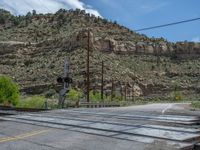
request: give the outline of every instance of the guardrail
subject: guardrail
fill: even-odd
[[[95,108],[108,107],[120,107],[120,105],[115,103],[94,103],[88,102],[90,103],[86,102],[81,102],[79,105],[79,107]]]

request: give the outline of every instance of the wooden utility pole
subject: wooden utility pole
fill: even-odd
[[[90,67],[89,63],[90,63],[89,57],[90,59],[89,55],[90,57],[90,33],[88,28],[88,40],[87,55],[87,102],[90,102],[89,94],[90,90],[90,70],[89,65]]]
[[[101,77],[101,99],[103,102],[104,97],[103,99],[104,90],[103,92],[104,88],[104,62],[102,60],[102,64]]]
[[[136,80],[136,65],[134,63],[134,76],[135,76],[133,81],[132,90],[132,100],[135,101],[135,89],[134,88]]]
[[[120,90],[121,96],[121,100],[123,100],[123,88],[121,82],[120,83]]]
[[[134,88],[134,84],[133,82],[132,89],[132,101],[135,101],[135,94],[134,96],[135,92]]]
[[[125,101],[127,100],[127,82],[125,85],[125,90],[124,88],[125,92],[124,90],[125,95],[124,93]]]
[[[111,92],[111,101],[113,101],[114,93],[114,82],[112,78]]]
[[[157,66],[160,72],[160,62],[161,62],[160,58],[160,54],[161,50],[159,49],[161,49],[161,45],[160,44],[157,48],[156,52],[157,58],[157,62],[156,60]]]

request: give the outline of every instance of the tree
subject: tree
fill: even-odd
[[[37,13],[36,12],[36,10],[32,10],[32,14],[34,17]]]
[[[14,26],[18,26],[20,23],[20,17],[14,17],[14,15],[11,19],[11,20],[14,25]]]
[[[31,19],[32,15],[31,12],[28,12],[25,17],[26,26],[33,21]]]
[[[0,103],[9,104],[11,104],[15,106],[19,102],[19,98],[20,96],[18,86],[9,78],[5,76],[0,76]]]
[[[5,24],[5,22],[6,22],[4,17],[2,16],[0,16],[0,24]]]
[[[28,12],[26,15],[26,17],[31,17],[32,16],[31,12]]]

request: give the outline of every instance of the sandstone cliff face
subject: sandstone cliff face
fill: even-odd
[[[199,58],[200,56],[200,43],[188,42],[177,42],[174,48],[174,51],[175,55],[181,58]]]
[[[148,42],[144,42],[124,41],[118,41],[108,36],[104,38],[100,37],[94,37],[94,33],[90,30],[90,47],[103,52],[113,52],[117,54],[139,54],[144,55],[142,54],[153,55],[161,55],[170,57],[185,58],[199,58],[200,56],[200,43],[188,42],[183,42],[171,43],[162,41],[158,43]],[[76,46],[78,45],[87,48],[88,43],[87,38],[88,40],[88,31],[86,30],[82,30],[84,31],[77,32],[75,38],[77,40],[72,40],[72,45]]]

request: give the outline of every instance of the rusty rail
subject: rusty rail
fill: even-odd
[[[49,109],[44,109],[30,108],[20,108],[16,107],[4,106],[0,106],[0,110],[11,111],[27,112],[34,112],[45,111]]]

